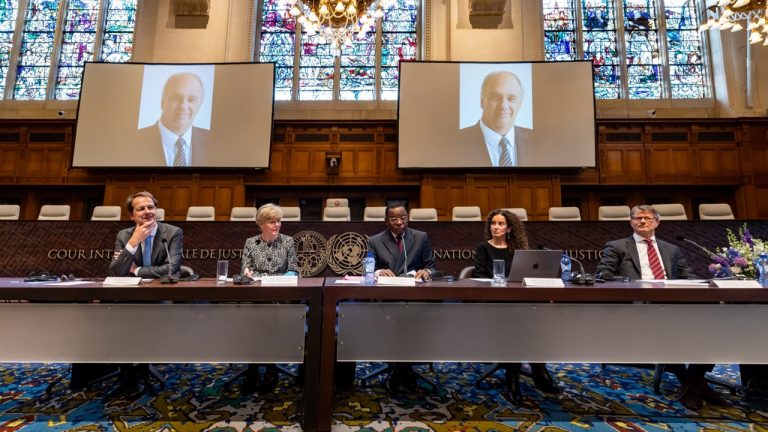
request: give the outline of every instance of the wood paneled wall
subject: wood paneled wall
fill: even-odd
[[[499,207],[525,207],[533,220],[546,220],[549,206],[578,205],[585,219],[596,219],[599,205],[667,202],[671,200],[685,204],[689,218],[696,218],[699,202],[729,202],[740,219],[768,218],[768,140],[768,119],[681,119],[599,120],[596,124],[598,167],[585,169],[504,171],[462,170],[398,170],[396,122],[277,122],[274,127],[269,170],[219,169],[176,172],[165,169],[71,169],[75,124],[72,120],[0,121],[0,201],[22,204],[22,219],[35,219],[42,203],[70,203],[73,219],[88,219],[94,205],[122,205],[127,194],[146,188],[156,194],[168,220],[183,220],[190,205],[215,205],[218,220],[227,220],[232,206],[252,205],[263,200],[278,199],[283,206],[334,196],[350,197],[365,205],[384,205],[387,199],[406,199],[412,207],[436,207],[441,220],[449,220],[453,205],[479,205],[484,212]],[[336,173],[327,164],[330,157],[340,158]]]

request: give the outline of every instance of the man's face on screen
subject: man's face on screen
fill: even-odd
[[[483,110],[482,118],[483,123],[498,133],[504,135],[514,127],[515,121],[523,100],[523,92],[519,81],[510,73],[500,73],[487,79],[485,87],[481,95],[481,106]]]
[[[161,105],[162,110],[161,121],[163,125],[178,135],[184,134],[192,125],[196,115],[199,110],[203,100],[203,89],[199,81],[194,74],[182,74],[170,78],[165,87],[162,98]]]

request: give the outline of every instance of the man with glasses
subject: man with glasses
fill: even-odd
[[[612,279],[615,275],[635,280],[674,279],[690,279],[696,276],[688,265],[679,247],[656,238],[655,231],[660,223],[660,214],[650,205],[640,205],[632,208],[630,214],[630,224],[635,232],[628,238],[607,242],[603,250],[601,260],[597,267],[596,275],[604,279]],[[705,373],[712,370],[715,365],[709,364],[691,364],[687,366],[680,364],[665,365],[665,370],[674,373],[678,378],[682,386],[680,401],[687,409],[700,410],[705,402],[717,405],[727,405],[726,401],[705,382]]]

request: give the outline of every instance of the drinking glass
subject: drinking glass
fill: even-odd
[[[492,286],[506,286],[505,261],[503,260],[493,260],[493,273]]]
[[[227,282],[228,270],[228,261],[224,260],[218,260],[217,263],[217,284],[224,284]]]

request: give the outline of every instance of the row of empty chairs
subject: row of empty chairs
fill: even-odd
[[[699,204],[699,216],[701,220],[733,220],[735,217],[729,204],[725,203]],[[688,220],[687,214],[683,205],[679,203],[667,203],[663,204],[651,204],[659,213],[662,220]],[[623,206],[600,206],[598,210],[598,220],[603,221],[613,221],[630,220],[630,207],[625,205]],[[553,207],[549,209],[549,221],[577,221],[581,220],[581,215],[578,207]]]

